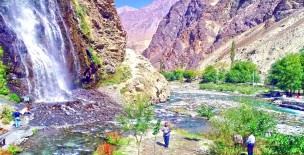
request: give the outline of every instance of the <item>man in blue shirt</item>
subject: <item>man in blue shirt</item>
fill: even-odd
[[[19,111],[15,111],[13,114],[14,119],[16,128],[19,128],[20,126],[20,122],[21,122],[20,118],[21,114]]]
[[[170,136],[170,133],[171,131],[169,127],[169,123],[167,122],[165,122],[163,129],[162,127],[163,136],[165,144],[165,147],[168,148]]]

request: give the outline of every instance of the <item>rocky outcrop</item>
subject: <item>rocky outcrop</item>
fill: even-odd
[[[79,57],[81,68],[81,82],[91,87],[97,84],[103,74],[114,74],[118,65],[124,60],[126,44],[126,34],[123,30],[121,26],[119,18],[115,9],[113,0],[89,0],[91,1],[78,0],[79,6],[81,8],[87,8],[84,15],[88,23],[90,34],[89,32],[89,37],[81,32],[81,25],[84,19],[77,14],[76,5],[72,1],[68,0],[59,1],[61,11],[64,19],[69,29],[70,36],[74,46],[75,51]],[[96,55],[101,60],[101,64],[92,61],[94,54],[89,48],[91,48],[96,51]]]
[[[129,79],[125,82],[121,83],[117,85],[111,86],[108,88],[114,88],[120,92],[116,93],[111,92],[111,96],[117,96],[114,98],[122,98],[127,101],[132,99],[138,94],[143,96],[148,97],[155,103],[164,102],[168,100],[170,96],[170,92],[169,85],[165,78],[152,66],[148,60],[134,51],[130,49],[127,49],[126,54],[126,59],[122,64],[125,68],[129,68],[131,75]],[[99,91],[104,92],[101,88]],[[112,90],[114,89],[109,89]]]
[[[26,73],[25,71],[25,67],[22,63],[22,61],[30,61],[28,60],[30,59],[24,60],[20,57],[19,52],[24,54],[28,58],[27,50],[22,40],[19,40],[15,32],[8,27],[4,20],[2,16],[0,14],[0,45],[3,49],[4,50],[4,54],[1,58],[1,60],[7,68],[7,74],[8,86],[11,91],[16,93],[20,95],[25,93],[29,91],[27,85],[28,83],[26,74],[32,74],[30,73]]]
[[[303,0],[259,0],[255,1],[249,0],[212,0],[208,1],[202,0],[183,0],[175,4],[165,18],[159,25],[159,27],[156,33],[153,37],[152,41],[148,48],[143,53],[152,63],[155,67],[159,68],[160,61],[164,64],[164,69],[171,70],[178,67],[197,68],[202,61],[203,62],[210,57],[221,57],[223,51],[219,51],[215,56],[214,51],[218,50],[226,43],[231,45],[233,37],[242,34],[247,31],[260,25],[265,23],[268,27],[278,22],[302,8],[304,3]]]
[[[129,11],[123,12],[119,14],[120,18],[121,18],[122,24],[127,33],[128,37],[127,43],[127,47],[132,49],[140,53],[145,49],[147,48],[151,40],[157,29],[159,23],[168,12],[172,5],[176,3],[179,0],[155,0],[154,2],[149,5],[138,10],[133,11]],[[119,11],[122,8],[118,8]]]

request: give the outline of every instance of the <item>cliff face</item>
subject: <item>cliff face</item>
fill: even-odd
[[[79,56],[81,72],[81,82],[85,83],[86,85],[93,86],[97,84],[103,74],[114,74],[118,65],[123,61],[125,55],[126,41],[126,34],[122,29],[118,15],[115,9],[113,0],[88,0],[90,1],[78,0],[80,8],[85,8],[85,17],[88,23],[89,29],[89,37],[81,32],[83,19],[77,15],[77,8],[73,2],[69,0],[64,0],[62,1],[57,1],[60,5],[61,11],[66,24],[69,29],[70,36],[74,46],[74,49],[78,56]],[[100,59],[101,63],[100,65],[92,60],[94,56],[91,50],[87,50],[91,48],[96,51],[96,56]]]
[[[138,10],[122,12],[119,15],[121,19],[123,27],[127,33],[128,38],[127,43],[127,47],[132,49],[136,51],[137,52],[142,52],[149,44],[152,38],[152,37],[156,31],[159,23],[168,12],[172,5],[176,3],[179,0],[155,0],[154,2],[147,6]],[[119,11],[122,8],[118,8]]]
[[[248,30],[266,22],[268,27],[294,13],[304,6],[304,0],[259,0],[255,1],[249,0],[211,0],[207,1],[203,0],[183,0],[175,4],[161,23],[149,46],[143,53],[152,63],[155,67],[159,68],[160,61],[164,64],[165,69],[170,70],[179,67],[195,68],[210,56],[215,57],[212,53],[228,42],[231,44],[232,38],[243,33]]]

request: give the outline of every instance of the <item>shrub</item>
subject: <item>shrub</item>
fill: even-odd
[[[126,87],[124,87],[120,89],[120,93],[122,94],[126,93],[127,90]]]
[[[172,81],[176,80],[176,79],[173,73],[169,72],[162,72],[162,74],[168,81]]]
[[[219,71],[218,76],[218,80],[222,82],[225,81],[226,77],[226,72],[222,71]]]
[[[211,65],[207,67],[202,75],[203,81],[204,82],[212,82],[216,83],[218,78],[218,75],[216,69],[215,70],[214,66]]]
[[[13,107],[7,106],[9,105],[4,105],[1,113],[2,122],[5,124],[9,124],[13,119],[13,115],[12,117],[13,111]]]
[[[9,94],[8,99],[10,101],[16,102],[19,103],[21,102],[21,100],[17,94],[13,93],[11,94]]]
[[[240,148],[230,147],[234,145],[231,135],[235,134],[239,134],[244,137],[248,136],[250,132],[253,132],[259,142],[257,147],[260,148],[260,145],[264,145],[261,143],[262,139],[258,138],[264,136],[265,132],[274,130],[275,126],[275,117],[268,113],[255,108],[251,106],[244,106],[244,105],[240,107],[235,109],[229,109],[223,112],[220,118],[217,118],[211,119],[212,126],[216,132],[210,133],[209,137],[214,141],[216,145],[212,148],[214,154],[237,154],[240,152]]]
[[[182,68],[178,68],[174,70],[173,73],[175,77],[176,80],[183,80],[183,76],[184,70]]]
[[[14,145],[10,145],[12,146],[9,146],[7,150],[14,155],[15,155],[22,152],[22,149],[19,147]]]
[[[99,145],[96,152],[94,152],[94,155],[113,155],[114,149],[114,148],[111,144],[107,143],[106,143]]]
[[[206,106],[202,104],[198,110],[196,111],[200,117],[206,117],[207,119],[208,120],[215,115],[215,110],[214,112],[215,108],[213,107],[206,107]]]
[[[107,132],[105,135],[105,137],[108,143],[109,143],[113,145],[120,145],[120,139],[119,135],[115,132]]]
[[[0,46],[0,57],[3,57],[4,53],[4,48],[3,50],[2,46]]]
[[[304,135],[287,135],[276,133],[275,132],[272,136],[267,139],[267,145],[266,149],[262,150],[263,154],[275,155],[288,154],[304,154],[304,139],[303,137]]]
[[[238,61],[240,62],[236,62],[231,69],[226,75],[226,82],[233,83],[242,83],[251,82],[252,80],[252,75],[254,71],[254,73],[255,82],[260,82],[260,78],[257,73],[258,73],[258,69],[255,64],[251,63],[253,62],[245,61]]]
[[[189,82],[190,82],[196,78],[196,72],[193,70],[186,70],[183,75],[184,75],[184,78]]]

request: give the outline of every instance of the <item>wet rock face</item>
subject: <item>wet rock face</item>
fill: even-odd
[[[11,30],[6,24],[2,16],[0,14],[0,46],[2,46],[4,50],[4,55],[1,59],[6,66],[8,67],[7,70],[8,87],[12,92],[16,92],[19,95],[23,95],[27,93],[28,92],[27,81],[26,82],[27,76],[25,70],[25,66],[22,65],[22,62],[19,52],[25,55],[28,59],[23,61],[30,61],[27,52],[27,50],[23,42],[17,38],[17,36],[14,31]],[[31,69],[29,75],[33,75]]]
[[[118,65],[123,61],[125,55],[126,39],[126,35],[121,26],[117,13],[115,9],[113,0],[92,0],[88,1],[78,0],[80,6],[87,8],[87,15],[89,20],[91,24],[91,31],[90,38],[88,38],[82,34],[79,21],[81,22],[77,17],[75,11],[74,4],[69,0],[61,0],[63,1],[58,1],[62,14],[64,21],[68,28],[69,33],[74,46],[74,49],[78,58],[80,62],[80,82],[91,86],[95,86],[98,82],[103,73],[110,74],[114,74]],[[97,53],[97,56],[101,59],[102,65],[97,64],[92,61],[92,53],[88,50],[91,46]],[[72,65],[73,60],[69,61]]]
[[[183,0],[174,5],[168,14],[160,24],[158,29],[152,40],[151,44],[143,53],[152,63],[158,69],[161,61],[164,65],[165,69],[170,70],[180,67],[194,68],[198,66],[200,62],[210,55],[216,50],[233,37],[261,24],[266,22],[273,18],[277,21],[279,21],[294,13],[304,6],[303,0],[259,0],[255,1],[251,0],[214,0],[210,1],[198,0]]]

